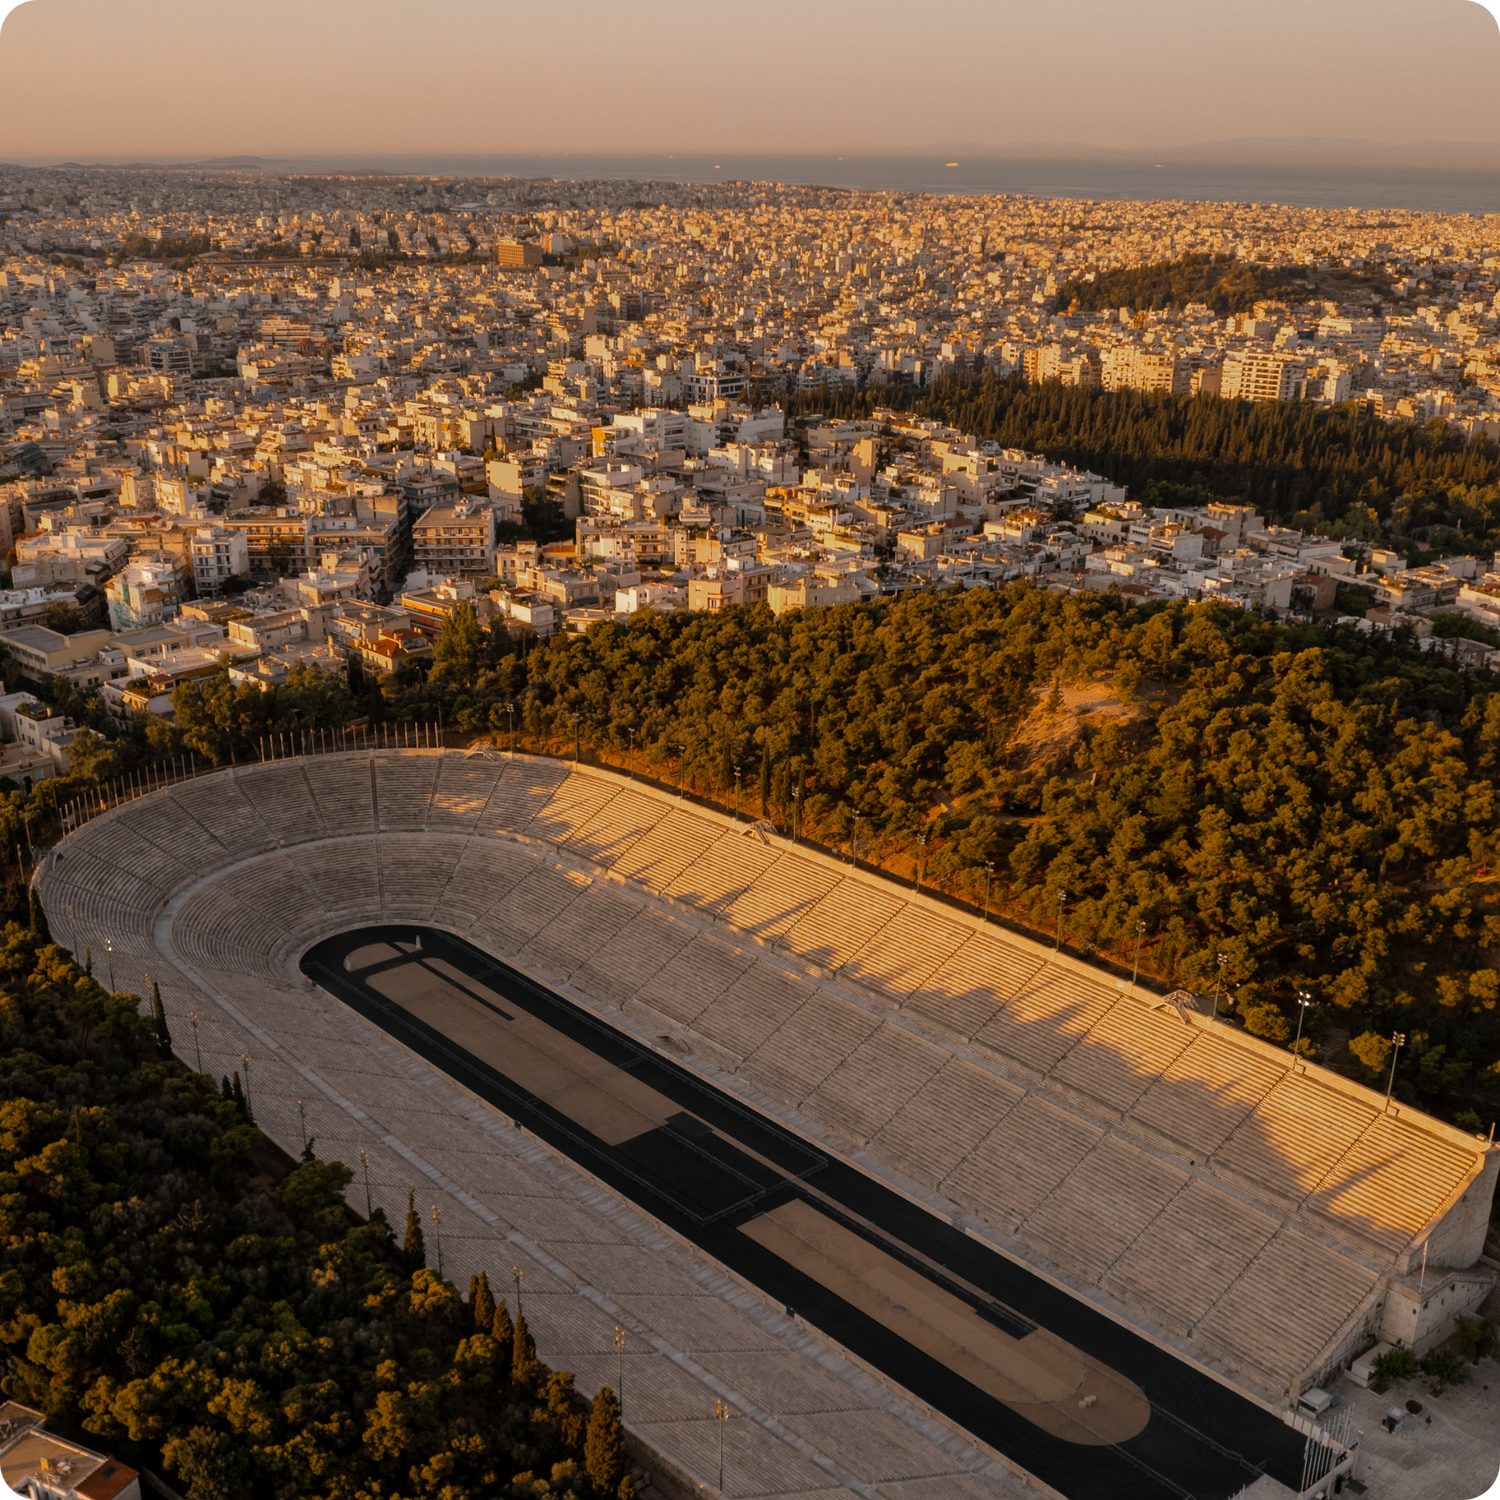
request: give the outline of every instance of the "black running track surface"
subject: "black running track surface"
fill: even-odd
[[[882,1372],[1071,1500],[1158,1500],[1165,1496],[1228,1500],[1264,1472],[1297,1490],[1305,1440],[1274,1415],[1006,1257],[986,1247],[851,1166],[817,1151],[808,1142],[460,938],[418,925],[389,925],[348,932],[315,945],[301,963],[305,974],[364,1017]],[[892,1254],[903,1244],[919,1254],[907,1263],[1016,1337],[1042,1326],[1137,1384],[1151,1404],[1151,1419],[1136,1437],[1112,1446],[1081,1446],[1053,1436],[952,1372],[745,1235],[738,1226],[800,1194],[795,1183],[704,1131],[700,1119],[819,1190],[814,1206],[830,1214],[829,1198],[885,1232],[878,1240],[853,1218],[844,1225]],[[363,979],[426,958],[438,958],[682,1106],[685,1115],[613,1148],[528,1092],[524,1078],[506,1077],[368,986]],[[350,974],[343,960],[361,947],[420,940],[421,950]],[[933,1262],[994,1299],[942,1279]]]

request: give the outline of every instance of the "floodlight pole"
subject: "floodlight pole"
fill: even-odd
[[[1133,990],[1136,986],[1138,977],[1140,950],[1146,923],[1138,920],[1136,926],[1137,940],[1136,944],[1131,985]]]
[[[1405,1034],[1397,1032],[1392,1034],[1393,1050],[1386,1099],[1386,1105],[1388,1108],[1392,1096],[1397,1059],[1400,1050],[1407,1040]]]
[[[1065,903],[1067,898],[1067,891],[1059,890],[1057,897],[1057,916],[1055,936],[1054,956],[1059,955]]]
[[[1292,1050],[1295,1065],[1295,1060],[1298,1055],[1298,1048],[1306,1012],[1311,1004],[1310,992],[1298,991],[1298,998],[1299,1011],[1297,1031]]]
[[[990,901],[991,885],[994,866],[992,862],[986,862],[985,891],[982,918],[982,925],[987,925],[990,912]]]

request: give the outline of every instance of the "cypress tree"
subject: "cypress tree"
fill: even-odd
[[[248,1107],[239,1072],[235,1070],[232,1075],[231,1088],[231,1096],[248,1118]]]
[[[229,1079],[227,1075],[221,1077],[221,1094],[222,1098],[229,1101],[233,1101],[234,1095]]]
[[[508,1310],[506,1301],[502,1298],[495,1309],[491,1326],[492,1336],[497,1343],[503,1346],[514,1344],[514,1328]]]
[[[512,1348],[512,1375],[515,1382],[526,1387],[533,1384],[540,1373],[540,1364],[536,1354],[534,1341],[531,1336],[523,1313],[519,1313],[515,1321]]]
[[[601,1387],[594,1400],[586,1431],[584,1450],[585,1468],[588,1479],[601,1495],[615,1495],[624,1476],[623,1438],[618,1399],[608,1387]]]
[[[470,1296],[471,1312],[474,1325],[479,1331],[486,1331],[493,1328],[497,1314],[494,1298],[489,1287],[486,1272],[480,1271],[473,1281]]]
[[[417,1271],[425,1267],[425,1244],[420,1216],[414,1206],[414,1192],[409,1192],[409,1197],[403,1244],[403,1254],[408,1275],[413,1275]]]
[[[165,1053],[170,1053],[172,1045],[158,982],[152,981],[152,1008],[158,1046]]]

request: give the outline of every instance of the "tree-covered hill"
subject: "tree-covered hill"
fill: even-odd
[[[1315,293],[1289,270],[1277,269],[1206,254],[1189,254],[1176,261],[1158,262],[1097,273],[1092,281],[1080,277],[1068,280],[1058,288],[1058,303],[1064,310],[1076,302],[1080,309],[1094,311],[1127,306],[1135,311],[1180,308],[1196,303],[1205,304],[1217,317],[1249,311],[1259,301],[1273,299],[1288,303],[1307,302]]]
[[[608,1391],[587,1408],[564,1375],[539,1363],[525,1325],[476,1280],[467,1299],[425,1266],[418,1221],[399,1248],[382,1217],[362,1224],[345,1208],[346,1167],[309,1158],[288,1173],[255,1128],[242,1092],[190,1071],[174,1060],[135,995],[111,994],[42,936],[12,923],[0,937],[0,1328],[5,1394],[43,1409],[54,1426],[166,1473],[189,1500],[474,1500],[625,1499],[635,1493],[623,1468],[617,1405]]]

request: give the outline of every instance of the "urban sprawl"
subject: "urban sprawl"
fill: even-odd
[[[956,371],[1257,401],[1363,402],[1377,416],[1441,420],[1472,435],[1500,435],[1500,217],[1294,208],[1272,204],[1119,203],[860,192],[772,184],[449,179],[72,167],[0,170],[0,543],[12,561],[0,612],[5,648],[32,682],[59,675],[119,717],[171,713],[175,685],[221,672],[260,686],[283,682],[294,664],[383,672],[425,655],[455,608],[544,637],[649,610],[824,606],[918,587],[992,587],[1025,577],[1056,588],[1195,598],[1305,615],[1333,610],[1339,583],[1359,578],[1376,600],[1361,629],[1411,628],[1435,647],[1489,659],[1480,641],[1432,639],[1424,611],[1460,611],[1500,627],[1500,582],[1489,557],[1453,557],[1414,569],[1392,551],[1275,526],[1244,504],[1165,509],[1140,503],[1112,480],[873,403],[868,420],[837,420],[816,410],[827,393],[906,391]],[[1075,291],[1112,272],[1197,256],[1272,270],[1299,294],[1220,317],[1208,306],[1082,309]],[[74,726],[23,690],[0,700],[8,776],[63,770]]]

